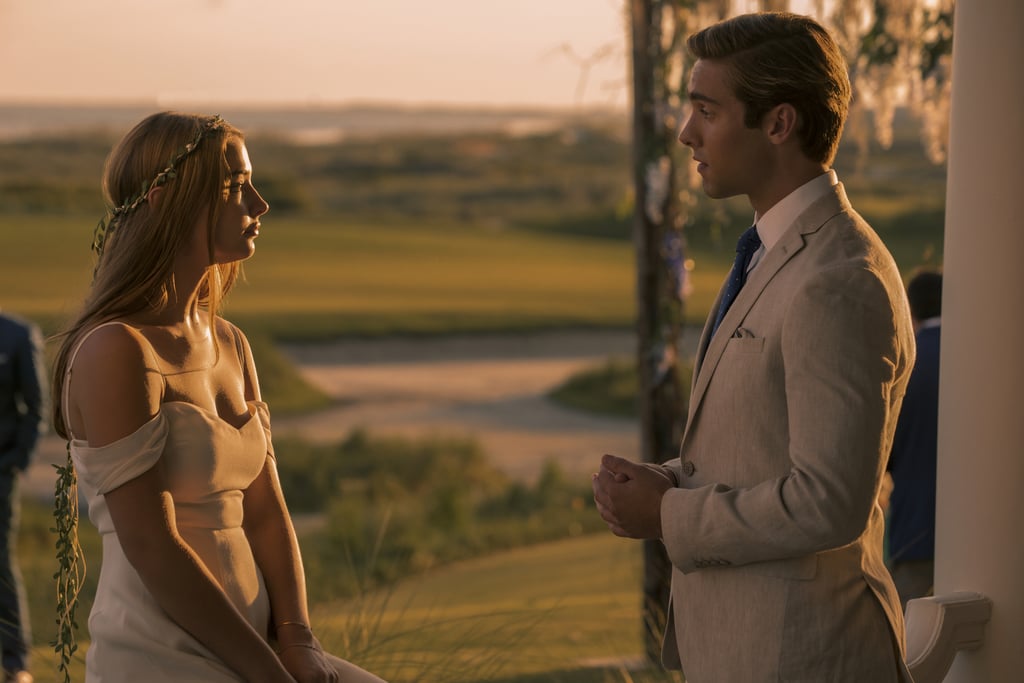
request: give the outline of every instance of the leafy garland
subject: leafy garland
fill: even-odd
[[[140,192],[121,205],[110,210],[101,218],[94,230],[91,248],[98,256],[102,255],[106,239],[114,231],[115,226],[122,216],[129,214],[135,210],[138,206],[147,201],[147,195],[151,189],[165,185],[169,180],[177,177],[177,166],[194,151],[207,135],[222,128],[225,122],[220,115],[215,115],[207,120],[195,133],[192,139],[174,156],[169,160],[168,165],[151,180],[142,184]]]
[[[69,441],[67,445],[67,462],[63,465],[53,465],[57,472],[54,509],[55,527],[51,531],[57,534],[56,557],[59,567],[53,578],[57,581],[57,634],[52,644],[59,657],[58,669],[64,674],[64,683],[71,683],[69,666],[72,657],[78,648],[75,633],[78,627],[76,617],[78,598],[86,572],[86,564],[84,554],[79,543],[78,532],[79,513],[77,479],[72,460]]]

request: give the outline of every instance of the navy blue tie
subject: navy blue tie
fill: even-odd
[[[762,244],[755,225],[747,229],[738,240],[736,251],[736,257],[722,296],[721,304],[718,310],[712,334],[717,330],[725,314],[737,295],[746,280],[747,270],[752,257]]]

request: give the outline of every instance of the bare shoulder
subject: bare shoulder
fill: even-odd
[[[148,341],[140,331],[124,323],[100,326],[89,333],[81,344],[72,364],[69,390],[71,415],[75,434],[80,438],[87,438],[91,445],[103,445],[131,433],[158,413],[162,392],[162,377]]]
[[[117,373],[138,366],[152,363],[151,345],[140,331],[126,324],[117,323],[102,325],[85,334],[72,365],[75,374],[93,371]]]

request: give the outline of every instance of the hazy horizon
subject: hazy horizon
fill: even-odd
[[[514,135],[547,131],[582,120],[628,127],[625,109],[514,107],[494,105],[474,107],[453,104],[419,105],[408,103],[389,104],[381,103],[320,104],[315,106],[292,104],[245,105],[199,104],[177,107],[162,107],[154,103],[13,103],[0,101],[0,142],[49,135],[61,135],[101,131],[114,135],[122,134],[144,117],[154,112],[169,108],[209,114],[217,113],[249,133],[281,135],[298,144],[320,144],[337,142],[344,139],[392,134],[441,134],[496,131]]]
[[[287,4],[270,0],[201,0],[126,6],[116,0],[36,2],[32,0],[5,0],[0,5],[0,61],[13,66],[0,81],[0,102],[11,104],[122,104],[182,108],[192,105],[256,106],[287,104],[300,107],[333,106],[355,103],[478,108],[625,106],[627,97],[624,5],[621,0],[523,0],[510,4],[471,0],[394,0],[388,3],[358,3],[327,0],[295,0]]]

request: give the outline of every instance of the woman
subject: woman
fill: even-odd
[[[377,677],[322,651],[310,628],[300,553],[277,478],[266,404],[262,402],[250,348],[243,333],[215,313],[239,274],[240,262],[252,256],[267,204],[253,186],[251,166],[242,133],[219,118],[161,112],[142,121],[112,150],[104,174],[104,195],[112,210],[97,229],[93,248],[99,253],[93,284],[81,313],[65,333],[55,364],[55,426],[65,438],[89,505],[89,516],[103,536],[103,562],[90,624],[87,681],[300,681],[378,681]]]

